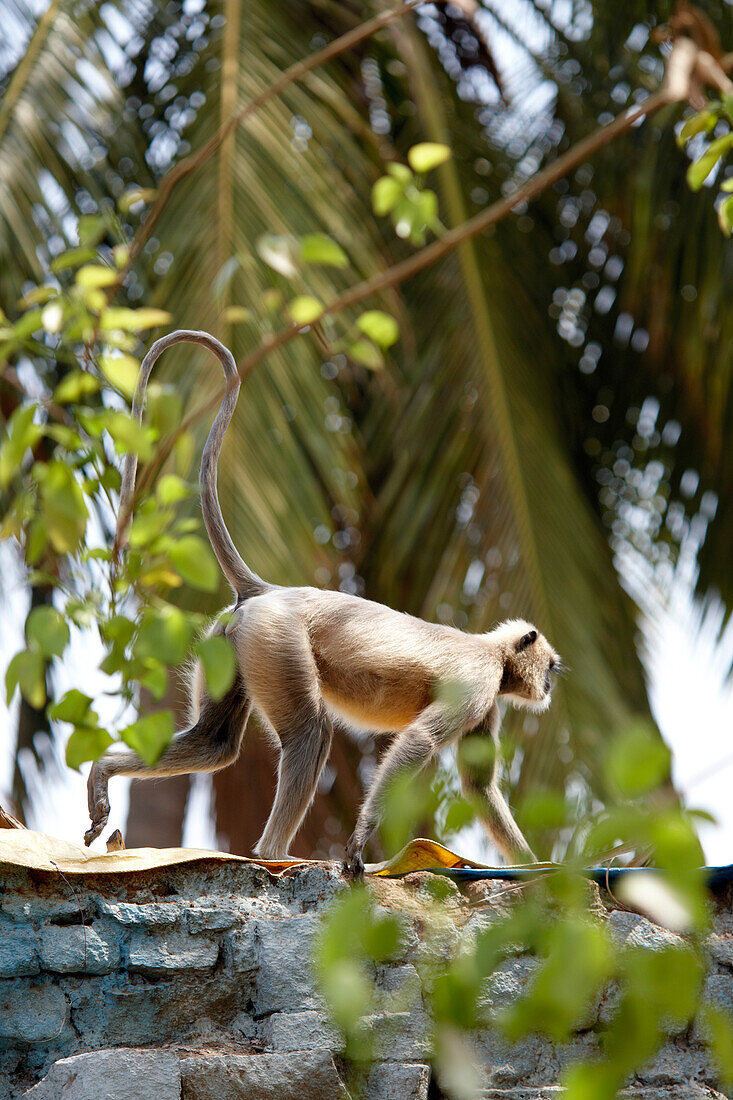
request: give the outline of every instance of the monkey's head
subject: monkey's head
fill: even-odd
[[[501,624],[492,634],[501,644],[503,667],[500,694],[515,706],[540,711],[547,709],[550,705],[554,674],[562,671],[562,663],[558,655],[546,639],[533,625],[522,620],[512,620]]]

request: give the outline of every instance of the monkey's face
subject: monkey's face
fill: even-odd
[[[545,638],[530,624],[519,621],[502,625],[499,630],[506,638],[504,663],[500,694],[515,706],[528,708],[537,711],[543,711],[549,707],[555,673],[562,669],[560,658]]]

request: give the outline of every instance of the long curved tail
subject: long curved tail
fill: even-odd
[[[141,422],[149,378],[154,364],[163,351],[178,342],[192,342],[204,346],[218,358],[223,368],[228,388],[208,435],[203,452],[200,471],[200,481],[202,512],[212,548],[238,600],[262,593],[270,586],[248,567],[238,552],[224,523],[217,492],[217,466],[223,440],[236,406],[241,381],[231,352],[215,338],[206,332],[191,330],[175,330],[155,342],[143,359],[133,400],[132,415]],[[116,552],[125,544],[130,522],[137,466],[137,454],[128,453],[124,462],[115,545]]]

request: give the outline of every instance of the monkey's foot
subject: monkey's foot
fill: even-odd
[[[352,835],[346,847],[344,866],[345,872],[354,878],[363,878],[364,872],[364,865],[362,856],[363,846]]]
[[[91,824],[84,837],[85,845],[89,846],[101,833],[107,824],[110,811],[110,806],[107,791],[107,781],[101,772],[99,766],[95,763],[90,771],[88,779],[88,802]]]

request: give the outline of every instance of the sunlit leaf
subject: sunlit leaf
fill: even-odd
[[[395,319],[388,314],[378,310],[370,310],[363,313],[357,320],[357,328],[376,344],[383,348],[388,348],[399,340],[399,327]]]
[[[148,714],[131,725],[120,731],[120,737],[127,744],[150,766],[154,765],[158,760],[173,736],[175,727],[172,713],[168,709]]]
[[[92,699],[77,689],[70,689],[57,702],[48,708],[48,716],[53,720],[69,722],[76,724],[81,722],[87,714],[91,705]]]
[[[98,391],[100,387],[100,381],[87,371],[78,370],[70,372],[59,384],[54,391],[54,399],[58,404],[76,403]]]
[[[107,732],[96,726],[82,726],[75,729],[67,742],[65,753],[66,762],[68,766],[77,770],[82,763],[98,759],[112,743],[112,739]]]
[[[120,354],[116,355],[104,354],[99,356],[99,365],[105,376],[111,384],[128,398],[133,396],[135,389],[140,366],[139,360],[128,354]]]
[[[372,204],[375,214],[379,216],[385,215],[393,209],[402,194],[402,185],[392,177],[385,176],[377,180],[372,189]]]
[[[177,540],[169,553],[170,560],[176,569],[187,582],[199,590],[211,592],[216,591],[219,586],[221,578],[219,565],[208,544],[198,535],[187,535]]]
[[[123,307],[110,307],[103,312],[100,318],[100,327],[105,331],[120,329],[125,331],[136,332],[170,323],[172,319],[171,314],[161,309],[149,308],[131,309]]]
[[[66,647],[70,639],[69,627],[63,617],[55,608],[48,606],[40,606],[31,610],[26,623],[26,634],[29,642],[34,643],[43,656],[47,658],[61,655]]]
[[[288,312],[291,320],[300,325],[307,325],[311,324],[321,316],[323,311],[323,305],[314,296],[304,295],[296,298],[289,303]]]
[[[290,237],[265,234],[256,241],[255,248],[258,255],[267,265],[280,274],[289,278],[296,274],[297,268],[293,258],[294,242]]]
[[[349,344],[348,349],[348,353],[353,360],[368,369],[374,371],[381,370],[384,366],[384,360],[382,355],[378,348],[373,344],[366,340],[356,340]]]
[[[234,651],[231,643],[221,636],[210,636],[200,641],[195,648],[204,670],[207,688],[213,699],[218,700],[222,698],[233,684],[236,670],[236,661]]]
[[[36,709],[42,708],[46,700],[45,663],[43,656],[38,650],[25,649],[16,654],[11,660],[6,671],[5,679],[6,695],[7,703],[11,701],[17,686],[25,699]]]
[[[118,201],[118,209],[124,214],[129,212],[136,204],[149,203],[155,199],[157,192],[154,188],[150,188],[132,187],[124,192]]]
[[[449,147],[443,144],[426,142],[413,146],[408,152],[408,161],[414,172],[425,173],[447,161],[451,155],[451,151]]]
[[[78,285],[87,289],[92,289],[111,286],[117,281],[118,275],[114,270],[103,265],[95,264],[87,264],[79,268],[76,274],[76,281]]]
[[[302,259],[307,263],[320,264],[342,268],[348,266],[349,261],[347,255],[338,243],[324,234],[308,234],[301,239],[300,246]]]

